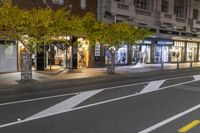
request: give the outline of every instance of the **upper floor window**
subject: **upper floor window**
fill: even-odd
[[[175,6],[174,11],[174,15],[175,13],[176,17],[181,18],[183,18],[183,8],[178,6]]]
[[[162,0],[162,10],[161,8],[162,12],[168,13],[169,9],[169,1],[165,0]]]
[[[64,0],[52,0],[52,2],[53,4],[64,5]]]
[[[193,19],[198,19],[198,9],[193,9]]]
[[[86,9],[87,5],[86,0],[80,0],[80,3],[81,9]]]
[[[151,0],[134,0],[134,4],[136,8],[147,10],[149,10],[149,4],[150,6],[149,1]]]
[[[125,0],[113,0],[115,1],[125,3]]]

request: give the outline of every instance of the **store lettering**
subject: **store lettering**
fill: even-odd
[[[100,56],[100,44],[96,44],[95,49],[95,56]]]
[[[151,44],[152,42],[148,40],[144,40],[144,42],[142,43],[147,44]]]
[[[157,45],[173,45],[173,42],[171,41],[159,41],[158,40]]]

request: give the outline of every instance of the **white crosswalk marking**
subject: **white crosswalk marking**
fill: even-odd
[[[200,75],[195,75],[193,76],[194,80],[200,80]]]
[[[89,98],[97,94],[97,93],[101,93],[99,92],[103,91],[103,89],[99,90],[98,90],[83,92],[66,100],[55,105],[40,112],[30,117],[26,118],[27,119],[31,119],[38,118],[44,116],[48,116],[53,114],[57,114],[66,110],[68,110],[76,106],[84,101]]]
[[[151,92],[159,89],[159,87],[167,80],[160,80],[158,81],[153,81],[151,82],[140,92],[141,94]]]

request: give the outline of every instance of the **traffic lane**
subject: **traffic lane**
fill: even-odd
[[[180,78],[182,77],[170,79],[165,81],[161,86],[162,87],[171,86],[169,85],[179,84],[185,82],[191,81],[195,79],[191,76],[192,77],[186,77]]]
[[[10,102],[24,100],[36,98],[39,98],[49,96],[64,94],[71,93],[83,92],[84,91],[95,90],[105,88],[106,90],[106,88],[118,86],[130,84],[135,84],[140,83],[130,80],[126,80],[128,81],[123,81],[111,82],[105,81],[102,83],[95,84],[91,83],[90,83],[83,85],[78,85],[80,83],[76,83],[77,85],[78,86],[70,86],[70,84],[64,84],[61,86],[54,86],[49,85],[45,86],[39,86],[41,85],[31,88],[24,88],[22,91],[18,90],[17,89],[14,93],[8,92],[10,93],[1,93],[0,91],[0,103]]]
[[[17,121],[17,119],[21,119],[22,120],[31,116],[45,109],[50,107],[67,99],[75,95],[71,95],[69,96],[65,96],[53,98],[51,98],[40,100],[25,102],[12,104],[4,105],[0,105],[0,125],[12,122]]]
[[[175,89],[166,90],[158,91],[146,94],[112,102],[91,107],[81,109],[48,117],[35,120],[7,127],[1,128],[0,133],[13,133],[17,132],[24,133],[60,133],[64,132],[77,133],[123,133],[136,133],[161,121],[166,119],[187,109],[199,104],[200,100],[200,94],[192,91],[181,90]]]
[[[198,109],[188,114],[181,117],[180,118],[173,121],[151,132],[154,133],[181,133],[178,130],[182,128],[183,127],[184,127],[189,124],[195,120],[200,120],[200,109]],[[197,125],[190,129],[189,127],[187,133],[199,133],[200,131],[200,126],[199,124]]]
[[[83,102],[76,107],[78,107],[86,105],[95,103],[103,101],[112,99],[121,97],[135,94],[139,93],[142,89],[144,89],[147,84],[148,83],[143,83],[145,84],[140,84],[127,87],[124,87],[112,89],[108,89],[101,92]]]
[[[143,77],[145,76],[129,75],[117,75],[113,77],[102,77],[91,79],[90,78],[86,79],[73,80],[52,82],[47,84],[48,83],[41,83],[37,84],[25,85],[25,88],[21,89],[15,89],[7,91],[6,89],[4,90],[0,90],[0,103],[16,101],[20,100],[24,100],[34,98],[38,98],[48,96],[57,95],[65,93],[69,93],[80,92],[84,91],[100,89],[114,86],[130,84],[143,82],[147,82],[151,81],[155,79],[159,80],[164,79],[160,77],[165,76],[166,79],[167,75],[166,74],[164,74],[160,73],[162,74],[157,74],[157,78],[150,75]],[[163,85],[165,86],[185,81],[191,80],[193,76],[189,76],[189,77],[183,80],[178,78],[182,78],[180,77],[176,77],[179,79],[175,80],[170,80],[173,82],[171,82],[167,80]],[[173,77],[170,75],[167,76],[169,77]]]

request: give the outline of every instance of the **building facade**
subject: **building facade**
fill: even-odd
[[[55,69],[53,68],[67,67],[72,68],[93,67],[94,61],[91,60],[94,60],[93,56],[93,51],[90,51],[88,47],[85,43],[85,39],[81,38],[77,38],[78,40],[82,42],[83,45],[76,47],[75,46],[65,47],[61,43],[57,42],[55,42],[44,47],[44,52],[40,53],[37,53],[33,54],[33,68],[34,70]],[[13,5],[15,5],[21,8],[27,9],[36,8],[42,7],[43,8],[49,7],[53,9],[64,8],[67,10],[69,10],[71,14],[81,16],[88,12],[92,12],[92,13],[96,14],[97,4],[96,0],[25,0],[27,1],[21,0],[12,0]],[[19,42],[14,44],[9,44],[11,45],[5,47],[4,42],[3,44],[0,40],[0,73],[5,72],[21,71],[21,54],[25,51],[25,47]],[[6,67],[9,66],[11,67]]]
[[[151,31],[155,32],[155,35],[151,37],[145,39],[134,46],[124,46],[123,50],[126,54],[118,54],[119,53],[122,53],[121,50],[118,51],[117,57],[126,55],[126,60],[124,64],[134,64],[138,62],[145,63],[156,63],[167,62],[171,63],[179,61],[180,62],[187,62],[192,61],[196,62],[200,61],[200,40],[199,36],[200,32],[200,0],[98,0],[97,15],[97,19],[109,23],[125,21],[131,24],[135,25],[139,27],[147,27],[151,29]],[[116,63],[122,64],[121,62],[116,61]],[[101,51],[104,53],[107,51]]]

